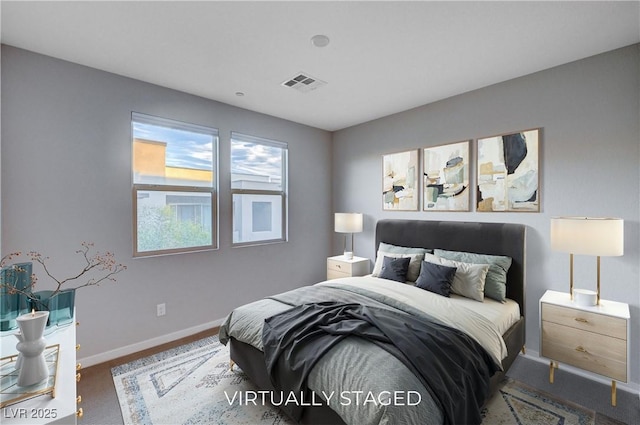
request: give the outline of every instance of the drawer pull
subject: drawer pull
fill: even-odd
[[[76,415],[78,418],[82,418],[83,416],[83,408],[79,408],[76,413]]]
[[[336,268],[341,269],[341,265],[337,264],[336,267]]]
[[[82,367],[81,363],[77,363],[76,366],[76,371],[80,371],[82,368]]]
[[[76,351],[80,350],[81,346],[82,345],[78,344],[76,346]]]
[[[80,395],[78,395],[76,399],[76,403],[79,404],[82,402],[82,396]]]
[[[77,373],[75,378],[76,380],[76,382],[80,382],[81,378],[81,373]]]
[[[584,323],[588,323],[588,320],[583,318],[578,318],[580,317],[573,319],[578,322]]]
[[[580,346],[579,346],[575,348],[575,351],[583,353],[588,353],[588,352],[584,347]]]

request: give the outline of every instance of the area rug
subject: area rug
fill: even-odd
[[[125,424],[164,425],[187,424],[288,425],[294,423],[276,408],[257,399],[255,404],[237,399],[240,394],[255,394],[257,390],[242,371],[235,365],[233,372],[229,368],[229,350],[213,336],[113,368],[112,375]],[[501,388],[483,411],[483,423],[493,425],[507,424],[530,425],[546,424],[583,425],[601,425],[593,411],[552,397],[513,380],[505,380]]]
[[[550,425],[624,425],[620,422],[598,414],[594,411],[565,400],[560,400],[552,395],[540,391],[527,385],[511,379],[506,379],[499,390],[493,397],[482,411],[483,423],[494,425],[537,425],[541,424]]]

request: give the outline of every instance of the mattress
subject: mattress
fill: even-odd
[[[508,298],[504,304],[500,302],[486,297],[483,302],[476,301],[456,294],[452,294],[451,299],[458,303],[467,307],[473,310],[489,320],[495,325],[500,333],[503,334],[520,319],[521,315],[518,303]]]

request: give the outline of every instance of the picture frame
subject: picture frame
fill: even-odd
[[[476,211],[481,212],[540,212],[539,160],[540,128],[526,130],[477,139],[477,186]]]
[[[470,211],[471,200],[470,173],[470,149],[471,139],[427,148],[423,148],[423,211]]]
[[[383,155],[382,162],[382,170],[383,188],[382,192],[383,210],[408,211],[417,211],[419,203],[418,174],[418,163],[419,149]]]

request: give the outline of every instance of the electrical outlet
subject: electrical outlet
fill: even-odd
[[[164,316],[166,313],[166,304],[164,303],[162,303],[157,305],[157,317]]]

